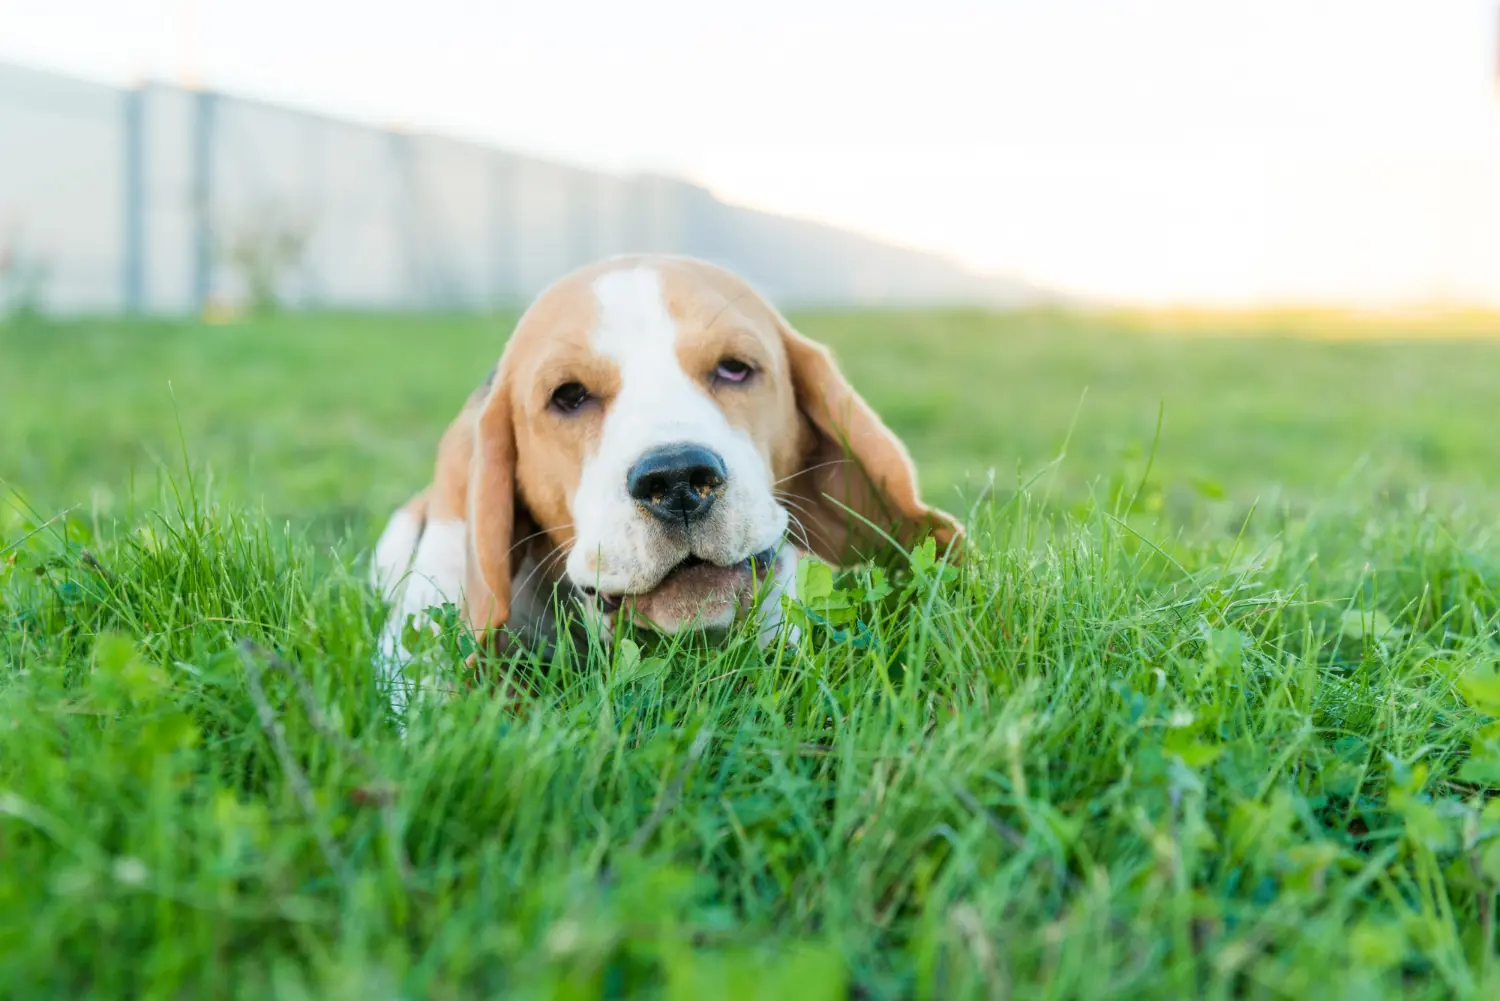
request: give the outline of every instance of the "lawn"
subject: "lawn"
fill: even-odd
[[[863,569],[834,580],[859,620],[763,655],[745,635],[715,647],[637,638],[525,664],[538,695],[519,708],[479,690],[414,715],[404,741],[388,717],[367,668],[382,610],[362,582],[363,556],[389,510],[426,479],[436,436],[504,343],[505,317],[282,317],[225,326],[89,321],[0,326],[0,997],[196,998],[1262,998],[1497,997],[1500,783],[1500,336],[1500,322],[1473,317],[1403,326],[1310,318],[934,313],[798,316],[803,331],[834,344],[856,384],[912,447],[929,497],[968,518],[979,555],[957,573],[917,553],[879,580]],[[452,663],[463,638],[445,634],[424,656]]]

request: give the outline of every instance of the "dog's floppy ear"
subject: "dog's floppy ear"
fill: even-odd
[[[468,451],[457,455],[464,442],[455,442],[455,461],[463,460],[466,476],[469,537],[465,584],[465,610],[471,629],[480,634],[507,624],[511,607],[512,551],[517,534],[516,523],[521,514],[516,485],[516,439],[513,426],[511,397],[503,361],[488,383],[475,393],[479,403],[467,417],[469,422]]]
[[[923,502],[919,494],[914,466],[904,445],[850,385],[827,348],[801,335],[783,319],[778,317],[801,419],[806,423],[800,469],[783,485],[794,500],[792,515],[800,521],[808,544],[816,555],[837,565],[849,565],[890,546],[882,531],[909,548],[930,532],[941,551],[948,548],[955,557],[960,554],[963,529],[954,517]]]

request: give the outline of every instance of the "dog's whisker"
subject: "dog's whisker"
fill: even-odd
[[[512,555],[526,543],[539,537],[547,535],[551,531],[565,531],[573,528],[575,524],[571,522],[563,525],[557,526],[553,529],[543,529],[526,536],[522,538],[513,544],[508,551],[508,555]]]
[[[801,510],[801,505],[794,503],[787,503],[787,498],[779,498],[788,508],[789,529],[795,526],[800,537],[795,540],[801,543],[804,548],[810,551],[815,548],[812,541],[812,529],[803,518],[799,516],[799,511],[811,517],[811,512]],[[818,534],[823,541],[831,544],[833,540],[820,530]]]
[[[778,486],[804,475],[822,469],[841,465],[849,461],[847,458],[838,458],[800,468],[793,473],[774,481],[773,486]]]
[[[551,574],[553,569],[565,562],[569,550],[559,548],[546,556],[522,579],[512,585],[513,592],[522,592],[535,578],[544,573]]]
[[[819,512],[808,504],[807,502],[779,491],[772,493],[776,500],[789,511],[795,511],[815,521],[819,519]]]
[[[795,515],[789,515],[788,534],[792,536],[792,540],[806,550],[810,551],[814,548],[805,527]]]

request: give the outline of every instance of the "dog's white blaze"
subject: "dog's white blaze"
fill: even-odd
[[[611,593],[636,593],[651,588],[672,567],[691,554],[726,566],[777,543],[786,531],[787,515],[774,501],[770,469],[747,433],[731,426],[704,387],[701,374],[684,372],[677,354],[678,329],[664,302],[660,273],[649,266],[608,271],[592,284],[598,307],[592,346],[619,366],[620,387],[606,417],[597,451],[585,460],[572,509],[577,539],[566,566],[573,583]],[[627,471],[650,448],[675,443],[694,443],[714,450],[724,459],[729,480],[710,517],[696,530],[691,542],[668,537],[626,492]]]
[[[410,693],[402,670],[412,658],[400,642],[409,618],[419,627],[438,628],[425,613],[448,602],[461,607],[467,554],[467,526],[463,520],[428,521],[407,560],[401,560],[398,555],[400,541],[416,534],[419,527],[411,516],[401,512],[396,518],[404,517],[412,524],[399,523],[395,517],[376,547],[374,571],[393,607],[379,638],[377,659],[383,681],[390,685],[391,705],[399,711],[406,707]],[[382,561],[382,550],[390,558]]]

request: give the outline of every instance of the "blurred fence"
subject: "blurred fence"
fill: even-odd
[[[272,301],[291,307],[374,310],[475,309],[524,301],[564,271],[588,260],[629,250],[692,253],[736,268],[779,299],[836,303],[1003,300],[1011,293],[937,258],[888,246],[830,228],[729,206],[689,183],[658,176],[616,176],[547,163],[475,144],[373,128],[208,92],[155,84],[122,90],[0,64],[0,309],[26,304],[64,312],[182,313]]]

